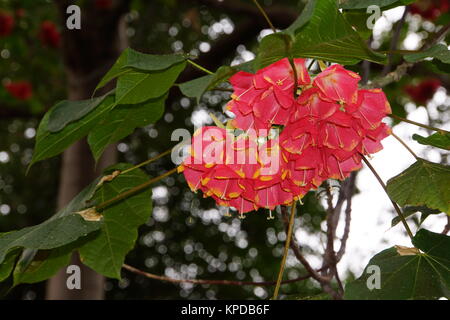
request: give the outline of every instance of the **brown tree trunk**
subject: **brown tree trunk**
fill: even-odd
[[[127,44],[125,33],[126,26],[123,15],[128,11],[129,0],[119,0],[114,2],[113,7],[107,10],[99,10],[88,4],[81,12],[82,19],[81,30],[69,30],[65,28],[66,11],[69,1],[56,1],[61,15],[63,44],[62,51],[67,75],[68,89],[68,96],[70,100],[78,100],[90,98],[97,84],[106,71],[110,68]],[[58,199],[58,207],[62,208],[108,166],[117,162],[117,152],[115,146],[111,146],[107,149],[96,167],[88,145],[85,139],[76,143],[64,152],[62,161]],[[60,299],[64,300],[79,299],[104,299],[104,277],[80,263],[78,254],[73,253],[71,264],[80,265],[81,273],[81,289],[69,290],[66,285],[68,275],[65,268],[61,270],[47,283],[46,298],[50,300]]]

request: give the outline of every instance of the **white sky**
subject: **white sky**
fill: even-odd
[[[395,215],[390,201],[368,168],[363,168],[358,175],[357,186],[361,192],[353,198],[351,229],[346,252],[339,266],[339,270],[343,272],[348,268],[359,276],[372,256],[383,249],[396,245],[412,246],[400,223],[391,229],[391,220]],[[383,142],[384,149],[373,156],[372,164],[385,182],[390,178],[398,174],[414,163],[414,158],[394,137],[387,137]],[[435,162],[440,162],[440,153],[418,143],[411,138],[414,133],[428,136],[426,130],[407,123],[401,123],[395,127],[394,132],[408,144],[417,155]],[[401,18],[404,7],[399,7],[383,13],[383,17],[378,20],[374,28],[374,35],[380,35],[383,31],[391,29],[391,24]],[[427,218],[422,226],[430,231],[442,232],[447,220],[445,215],[432,215]],[[424,107],[417,107],[409,103],[407,107],[409,112],[408,119],[427,124],[428,118]],[[445,103],[448,107],[448,98],[445,91],[441,89],[430,104],[428,109],[433,109],[436,105]],[[416,49],[419,45],[421,38],[409,35],[400,46],[409,49]],[[450,130],[450,122],[441,128]],[[410,222],[410,226],[415,233],[414,224]]]

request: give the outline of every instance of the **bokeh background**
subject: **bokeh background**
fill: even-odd
[[[43,114],[56,102],[74,94],[74,75],[85,74],[87,82],[100,78],[115,61],[114,51],[102,53],[102,43],[92,46],[92,40],[72,39],[65,26],[64,16],[59,6],[66,1],[35,0],[0,0],[0,233],[40,223],[53,214],[57,208],[57,198],[63,185],[61,175],[64,164],[60,157],[37,163],[26,175],[26,169],[31,159],[36,129]],[[151,219],[141,227],[135,249],[127,256],[126,263],[152,273],[177,278],[228,279],[255,281],[275,280],[286,237],[279,214],[275,220],[267,220],[268,213],[262,210],[248,215],[244,220],[224,216],[225,210],[189,190],[182,176],[174,175],[153,188],[154,211]],[[79,5],[82,9],[84,33],[113,43],[117,52],[127,46],[146,53],[187,53],[199,57],[198,62],[213,71],[222,65],[233,65],[254,59],[260,39],[271,33],[251,1],[241,0],[224,1],[210,0],[81,0],[66,2]],[[390,228],[394,215],[387,198],[368,170],[364,169],[357,176],[358,193],[354,197],[350,236],[346,253],[339,266],[342,279],[347,280],[358,277],[372,255],[394,244],[408,244],[401,226]],[[226,119],[222,109],[230,94],[226,92],[206,93],[200,103],[182,96],[175,87],[170,93],[164,116],[155,124],[135,131],[130,137],[113,146],[118,161],[137,163],[166,150],[177,142],[170,142],[171,132],[178,127],[193,130],[194,125],[211,124],[210,112],[220,119]],[[412,68],[408,76],[384,89],[397,115],[449,130],[450,80],[445,71],[438,73],[424,63]],[[272,287],[173,284],[147,279],[123,270],[122,281],[106,280],[103,286],[106,299],[266,299],[272,292]],[[375,50],[390,49],[393,30],[402,20],[403,27],[396,45],[397,49],[415,50],[419,48],[438,24],[450,22],[450,14],[441,5],[439,14],[427,12],[423,4],[435,2],[422,0],[417,7],[411,6],[403,22],[404,6],[385,11],[372,30],[368,30],[367,39]],[[295,225],[295,236],[313,267],[319,267],[325,243],[324,224],[325,215],[323,194],[320,189],[307,195]],[[385,180],[397,174],[413,163],[414,159],[391,137],[384,141],[385,149],[374,156],[373,164]],[[277,28],[285,28],[293,21],[304,6],[304,0],[262,1]],[[427,131],[405,123],[399,124],[388,121],[417,154],[435,162],[448,163],[448,155],[421,145],[410,139],[413,133],[427,135]],[[5,299],[45,299],[47,282],[17,286],[6,295]],[[321,292],[320,286],[312,279],[282,286],[283,296],[308,297]],[[293,279],[306,273],[292,255],[287,260],[286,279]],[[448,220],[443,216],[430,216],[424,223],[430,231],[441,232]],[[173,167],[169,159],[164,159],[145,167],[148,173],[155,176]],[[189,80],[201,75],[197,70],[187,69],[179,80]],[[383,72],[383,66],[371,64],[370,77]],[[90,153],[79,154],[81,161],[90,162]],[[350,68],[361,73],[363,66],[359,64]],[[112,29],[107,26],[115,17],[118,22]],[[410,219],[418,226],[418,217]],[[341,222],[338,235],[343,233]]]

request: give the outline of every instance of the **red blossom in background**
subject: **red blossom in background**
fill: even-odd
[[[428,79],[423,81],[416,85],[407,85],[404,89],[407,94],[417,103],[424,105],[430,100],[432,99],[434,95],[437,90],[441,85],[441,81],[437,79]]]
[[[362,155],[368,155],[382,150],[381,140],[390,134],[390,129],[381,120],[392,111],[382,89],[358,90],[359,75],[338,65],[330,66],[311,81],[302,59],[295,60],[301,94],[294,98],[294,77],[289,61],[284,59],[254,73],[239,72],[229,80],[235,90],[227,108],[236,115],[231,124],[245,133],[235,137],[234,133],[217,127],[206,127],[198,130],[193,137],[190,155],[179,168],[193,191],[201,190],[205,197],[213,197],[219,205],[235,207],[241,214],[261,208],[273,209],[279,205],[288,205],[301,198],[310,190],[318,188],[324,180],[331,179],[344,180],[351,172],[361,168]],[[278,137],[268,134],[273,125],[285,126]],[[243,155],[246,161],[240,162],[236,160]]]
[[[448,12],[450,8],[450,0],[420,0],[410,5],[410,12],[413,14],[417,14],[421,16],[425,19],[432,21],[436,19],[442,14]]]
[[[95,0],[95,7],[99,9],[106,10],[111,8],[113,3],[113,1],[111,0]]]
[[[61,36],[55,24],[51,21],[45,21],[41,23],[40,32],[40,37],[41,41],[43,44],[53,48],[58,48],[60,45],[61,40]]]
[[[5,12],[0,11],[0,37],[4,37],[10,35],[14,27],[14,20],[13,16]]]
[[[14,97],[20,100],[27,100],[31,98],[32,96],[32,88],[31,84],[27,81],[18,81],[16,82],[12,82],[8,84],[4,85],[5,89]]]
[[[26,14],[26,13],[25,9],[21,8],[20,8],[15,11],[15,15],[19,18],[24,18]]]

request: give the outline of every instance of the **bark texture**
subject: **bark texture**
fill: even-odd
[[[128,10],[129,0],[116,0],[112,8],[105,10],[96,9],[92,4],[82,8],[81,30],[69,30],[65,28],[66,12],[69,1],[55,1],[61,16],[61,23],[63,44],[61,48],[67,76],[68,96],[69,100],[78,100],[90,98],[97,84],[105,73],[113,64],[127,44],[125,33],[126,27],[124,16]],[[117,152],[115,146],[111,146],[106,150],[96,167],[86,140],[84,139],[76,143],[64,152],[61,166],[59,190],[57,202],[59,209],[63,207],[108,166],[117,162]],[[104,277],[96,273],[81,263],[77,253],[73,253],[71,264],[80,265],[81,273],[81,290],[68,290],[66,284],[68,275],[65,268],[59,271],[47,284],[46,299],[51,300],[83,300],[94,299],[98,300],[104,298]],[[108,87],[99,94],[112,89]]]

